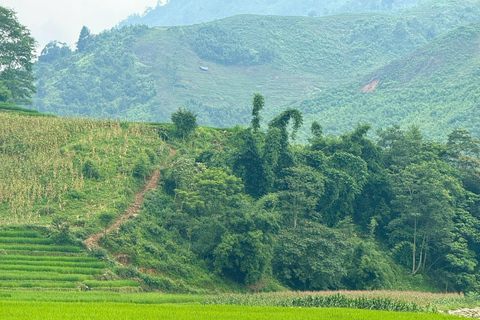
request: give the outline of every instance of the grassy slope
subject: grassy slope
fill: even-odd
[[[475,24],[459,28],[439,38],[404,58],[395,61],[371,74],[362,81],[339,89],[332,90],[302,103],[300,108],[309,112],[314,117],[320,119],[329,131],[339,133],[338,125],[353,127],[359,122],[374,123],[376,128],[395,124],[418,124],[428,138],[445,139],[447,134],[454,128],[463,127],[469,130],[475,136],[480,137],[479,121],[480,113],[477,80],[480,68],[480,25]],[[362,88],[370,83],[378,83],[378,87],[371,92],[363,93]]]
[[[144,125],[138,124],[122,124],[112,121],[97,121],[85,119],[54,118],[48,117],[30,117],[8,113],[0,113],[0,194],[0,221],[2,225],[17,224],[49,225],[53,217],[62,216],[81,229],[101,231],[96,218],[99,213],[107,211],[120,216],[131,201],[134,193],[143,181],[132,176],[132,168],[140,158],[147,158],[146,150],[160,156],[164,145],[153,130]],[[98,171],[98,178],[89,178],[85,176],[84,165],[90,159]],[[157,162],[162,157],[155,157]]]
[[[227,28],[253,48],[257,48],[263,43],[268,43],[274,48],[275,56],[273,63],[259,66],[227,66],[199,58],[190,45],[194,40],[199,26],[183,28],[155,29],[138,40],[134,51],[141,62],[147,66],[156,75],[158,95],[164,107],[172,111],[181,106],[186,105],[198,113],[201,123],[222,126],[248,122],[253,93],[260,92],[267,97],[267,112],[293,99],[304,99],[316,92],[363,76],[394,58],[399,57],[424,43],[424,39],[418,34],[411,39],[394,45],[390,39],[396,20],[390,16],[378,14],[369,16],[349,15],[330,17],[319,19],[280,17],[236,16],[217,23],[216,28]],[[171,61],[178,67],[173,77],[173,71],[164,67]],[[198,68],[204,64],[211,69],[206,73]],[[372,34],[373,28],[379,28],[383,30]],[[360,54],[360,48],[367,50]],[[359,23],[364,25],[353,27]]]

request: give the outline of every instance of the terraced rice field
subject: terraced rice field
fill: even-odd
[[[105,262],[93,257],[89,256],[85,249],[77,246],[65,245],[55,245],[52,240],[37,231],[15,230],[0,231],[0,288],[7,289],[25,288],[75,290],[80,287],[101,290],[110,290],[114,288],[134,288],[139,287],[138,282],[134,280],[103,280],[107,266]]]

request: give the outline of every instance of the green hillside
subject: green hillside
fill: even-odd
[[[302,126],[303,116],[297,109],[289,109],[273,118],[265,116],[269,123],[267,132],[260,131],[255,120],[251,128],[234,127],[227,130],[203,127],[182,131],[180,124],[150,124],[49,117],[35,117],[12,113],[0,113],[0,174],[0,277],[7,288],[68,289],[86,286],[101,289],[196,293],[294,290],[383,289],[435,291],[448,287],[450,291],[472,291],[478,289],[479,247],[480,142],[463,129],[450,132],[447,144],[425,140],[416,126],[405,130],[394,127],[379,132],[378,143],[368,138],[369,126],[363,125],[336,138],[323,136],[320,123],[313,123],[308,145],[291,145],[291,135]],[[259,94],[255,98],[256,119],[263,116],[263,98]],[[191,116],[189,111],[179,110],[173,119]],[[160,180],[153,180],[161,170]]]
[[[119,26],[134,24],[145,24],[149,26],[163,26],[186,25],[212,21],[240,14],[255,14],[270,15],[293,16],[323,16],[341,13],[386,12],[393,11],[420,3],[422,0],[369,0],[357,1],[339,0],[335,1],[329,0],[320,1],[304,0],[293,2],[285,0],[273,0],[268,1],[248,0],[240,2],[236,2],[225,0],[218,1],[208,0],[195,1],[191,0],[186,1],[172,0],[163,5],[160,1],[155,8],[150,8],[145,11],[143,15],[136,14],[121,22]]]
[[[322,93],[362,81],[365,77],[395,60],[407,56],[433,38],[457,25],[479,20],[480,6],[474,6],[475,1],[466,2],[461,6],[448,6],[449,1],[444,1],[442,7],[427,4],[395,15],[381,14],[339,15],[320,18],[257,16],[242,15],[210,23],[185,27],[158,28],[130,27],[89,36],[80,51],[48,50],[35,65],[38,92],[34,102],[34,109],[59,115],[74,115],[168,122],[171,113],[180,106],[199,113],[199,122],[204,125],[225,126],[248,123],[250,99],[253,93],[260,92],[267,97],[266,114],[273,115],[280,106],[308,100]],[[329,124],[325,131],[337,133],[352,126],[337,121],[341,115],[330,113],[325,123],[335,123],[335,131]],[[301,106],[302,111],[313,114],[324,107],[314,104],[313,109]],[[328,94],[330,104],[346,97]],[[366,114],[367,118],[376,126],[377,118]],[[208,67],[209,71],[202,71],[199,67]],[[427,127],[426,135],[433,136]]]
[[[51,225],[54,217],[64,219],[81,227],[88,232],[102,231],[95,220],[99,215],[106,212],[116,215],[122,214],[133,198],[133,194],[143,182],[143,178],[162,157],[163,144],[153,130],[145,125],[83,119],[65,119],[53,117],[37,117],[8,112],[4,113],[0,112],[0,178],[0,225],[24,224]],[[141,173],[135,170],[143,167]]]
[[[430,138],[444,138],[452,128],[464,127],[476,136],[480,136],[480,100],[477,80],[480,68],[480,53],[478,49],[480,42],[480,25],[476,24],[459,28],[438,38],[404,58],[395,61],[369,75],[362,81],[350,86],[327,91],[310,100],[302,102],[299,107],[313,116],[324,119],[325,128],[330,132],[340,133],[339,126],[355,127],[357,123],[373,123],[377,128],[397,124],[409,124],[414,123],[420,126]]]

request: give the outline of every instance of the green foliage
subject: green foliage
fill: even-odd
[[[259,94],[255,94],[254,97],[253,102],[252,115],[251,126],[255,134],[260,128],[260,120],[261,122],[260,111],[264,108],[265,102],[264,98],[263,96]]]
[[[358,243],[349,259],[349,263],[347,269],[347,278],[345,281],[348,287],[354,289],[378,290],[385,289],[394,287],[395,279],[395,274],[392,268],[391,263],[385,255],[374,247],[372,243],[360,241],[362,242]],[[410,310],[401,310],[405,312]]]
[[[107,233],[106,231],[108,227],[114,220],[116,216],[114,213],[106,211],[107,212],[103,212],[98,215],[98,219],[100,226],[104,229],[104,233],[106,237]]]
[[[84,176],[85,177],[91,179],[99,179],[100,177],[100,175],[98,167],[92,160],[88,159],[87,159],[83,165],[82,172]]]
[[[280,233],[273,263],[275,272],[281,281],[293,288],[298,288],[304,290],[324,290],[341,287],[342,280],[346,273],[346,254],[350,251],[352,246],[342,233],[338,231],[330,229],[320,224],[312,223],[307,223],[303,226],[300,226],[294,230],[285,230]]]
[[[132,174],[135,178],[144,180],[146,176],[150,173],[150,167],[147,161],[143,155],[140,155],[135,162],[132,170]]]
[[[35,41],[30,32],[24,25],[20,24],[14,11],[0,5],[0,34],[2,34],[0,41],[0,102],[12,102],[20,104],[26,104],[31,103],[30,99],[35,90],[33,83],[34,79],[32,72],[35,45]]]
[[[197,53],[199,57],[205,60],[219,63],[219,64],[240,66],[259,65],[269,63],[273,58],[273,52],[264,44],[261,46],[249,47],[250,44],[243,38],[239,37],[228,25],[220,22],[216,22],[203,26],[198,29],[195,40],[192,44],[193,50]]]
[[[85,26],[83,26],[81,30],[77,44],[77,51],[80,52],[85,52],[88,48],[88,47],[91,42],[93,36],[90,34],[90,30]]]
[[[71,50],[66,43],[64,43],[57,41],[52,41],[47,44],[41,52],[41,53],[38,59],[39,61],[44,62],[51,63],[59,59],[66,57],[72,53]]]
[[[435,309],[429,306],[425,307],[419,306],[414,303],[410,303],[401,301],[397,301],[387,298],[367,298],[363,297],[357,298],[348,298],[341,294],[323,297],[312,297],[304,299],[297,299],[292,301],[292,306],[297,307],[316,307],[329,308],[327,307],[346,308],[360,309],[377,310],[403,312],[429,312],[436,311]]]
[[[184,139],[190,135],[197,127],[197,115],[190,111],[179,108],[176,112],[172,113],[171,118],[172,121],[175,126],[177,134]]]

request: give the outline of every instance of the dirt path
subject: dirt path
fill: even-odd
[[[125,221],[132,217],[135,217],[140,210],[142,205],[143,205],[144,199],[146,193],[157,188],[160,177],[160,170],[155,170],[147,180],[144,189],[135,195],[135,202],[127,209],[126,214],[118,219],[108,228],[106,232],[110,233],[115,230],[118,230],[121,224]],[[87,239],[83,242],[87,245],[88,249],[95,247],[100,247],[98,242],[104,233],[102,231],[101,233],[93,234]]]

